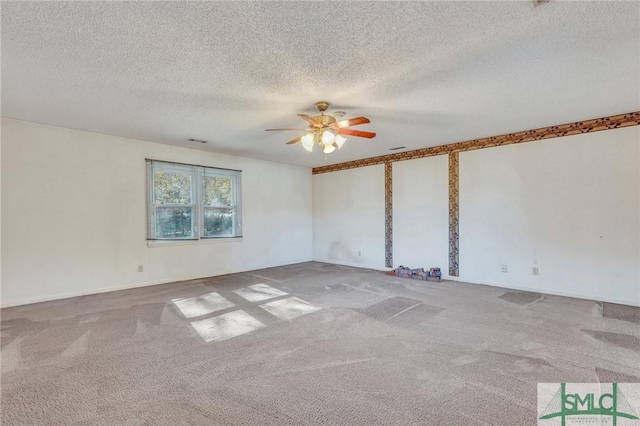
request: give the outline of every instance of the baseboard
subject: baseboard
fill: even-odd
[[[543,289],[535,287],[508,284],[497,284],[493,282],[489,282],[480,280],[468,279],[457,277],[443,277],[443,279],[468,283],[475,284],[485,285],[498,288],[526,291],[565,297],[575,298],[592,301],[613,303],[618,304],[640,307],[640,301],[623,298],[604,296],[599,296],[587,294],[583,294],[578,292],[572,292]]]
[[[343,261],[338,261],[326,259],[314,258],[313,261],[323,263],[352,267],[366,269],[371,269],[379,271],[388,271],[394,268],[382,268],[378,265],[372,265],[363,263],[359,263]]]
[[[635,301],[629,299],[605,296],[605,297],[579,293],[544,289],[534,287],[526,286],[499,284],[492,282],[454,277],[443,273],[442,280],[446,280],[491,286],[492,287],[533,292],[545,294],[582,299],[586,300],[619,304],[637,307],[640,307],[640,301]],[[348,262],[341,262],[325,259],[313,259],[314,261],[353,267],[371,269],[381,271],[388,271],[394,268],[381,268],[378,266]]]
[[[53,296],[38,297],[6,302],[2,301],[1,308],[6,308],[50,301],[111,292],[189,280],[200,279],[235,273],[247,272],[274,267],[292,265],[311,261],[381,271],[388,271],[393,268],[381,268],[380,266],[348,262],[341,262],[325,259],[306,259],[263,266],[257,266],[242,270],[225,272],[221,274],[214,275],[174,277],[166,279],[101,288],[102,289],[66,293]],[[535,292],[545,294],[619,304],[640,307],[640,302],[624,298],[595,296],[582,293],[551,290],[527,286],[498,284],[486,281],[447,276],[443,276],[441,279],[508,289]]]
[[[51,301],[91,295],[137,288],[168,283],[169,282],[178,281],[182,281],[182,279],[177,279],[175,280],[162,280],[137,283],[106,287],[98,289],[92,290],[72,292],[65,293],[40,297],[29,298],[6,302],[2,300],[1,308],[6,308],[26,305]]]
[[[310,258],[304,260],[300,260],[262,266],[258,265],[247,269],[225,272],[217,275],[189,276],[185,276],[173,277],[165,279],[107,287],[92,290],[72,292],[55,295],[22,299],[6,302],[2,301],[0,308],[7,308],[51,301],[91,295],[131,289],[191,280],[200,279],[230,274],[254,271],[268,268],[298,264],[312,261]]]

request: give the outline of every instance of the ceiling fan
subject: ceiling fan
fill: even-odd
[[[371,139],[375,137],[376,133],[350,129],[347,127],[370,123],[369,119],[365,117],[359,117],[338,121],[335,116],[342,117],[336,113],[333,115],[323,114],[329,106],[329,102],[316,102],[316,107],[321,114],[311,117],[304,114],[296,114],[310,125],[308,128],[289,128],[267,129],[265,131],[284,131],[288,130],[303,131],[309,132],[286,143],[293,144],[300,142],[305,150],[312,152],[314,146],[318,145],[322,147],[324,153],[330,153],[342,147],[346,141],[346,136],[353,136],[367,138]]]

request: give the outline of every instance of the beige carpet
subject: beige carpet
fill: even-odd
[[[431,283],[386,276],[378,272],[317,263],[304,264],[4,309],[1,324],[2,369],[1,394],[3,424],[98,425],[317,425],[536,425],[536,386],[538,382],[640,382],[639,309],[454,282]]]

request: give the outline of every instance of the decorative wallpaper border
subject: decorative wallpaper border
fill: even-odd
[[[459,152],[449,153],[449,244],[449,275],[455,277],[459,276]]]
[[[385,266],[389,268],[393,268],[393,225],[392,192],[392,163],[387,161],[384,165],[385,175],[384,174],[385,189]]]
[[[461,142],[369,158],[331,165],[313,168],[311,173],[318,174],[355,168],[421,158],[433,156],[513,144],[580,134],[640,125],[640,110],[629,113],[542,128]]]

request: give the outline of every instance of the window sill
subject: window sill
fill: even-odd
[[[170,240],[147,240],[146,243],[149,248],[165,247],[170,246],[198,245],[207,244],[216,244],[233,243],[242,242],[243,237],[230,237],[228,238],[207,238],[196,240],[178,240],[174,241]]]

